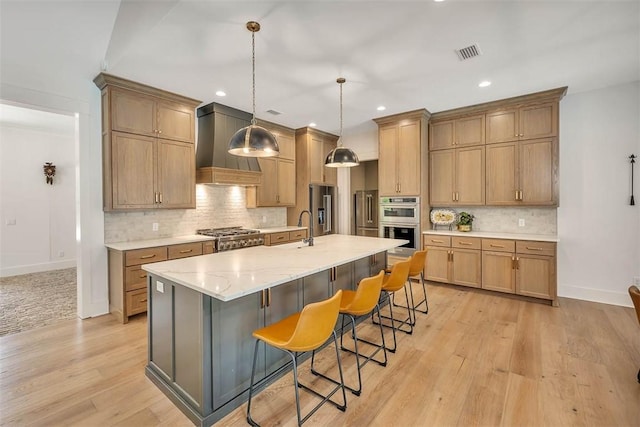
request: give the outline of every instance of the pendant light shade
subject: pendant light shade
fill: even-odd
[[[340,135],[337,147],[329,152],[325,160],[325,167],[351,167],[359,165],[359,160],[356,154],[350,148],[343,147],[342,142],[343,120],[342,84],[347,81],[343,78],[339,78],[335,81],[340,84]]]
[[[276,139],[274,135],[266,129],[257,125],[255,114],[255,33],[260,30],[260,23],[253,21],[249,21],[246,25],[247,29],[252,32],[252,58],[253,100],[252,119],[250,125],[239,130],[233,135],[229,143],[228,152],[234,155],[249,157],[270,157],[279,155],[279,147]]]

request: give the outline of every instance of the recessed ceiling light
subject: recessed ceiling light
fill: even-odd
[[[218,91],[216,91],[216,95],[222,97],[226,96],[226,93],[224,91],[220,90]]]
[[[380,106],[378,106],[377,109],[378,111],[382,111],[386,110],[386,107],[382,105]]]
[[[316,123],[312,122],[307,126],[312,127],[316,127],[317,125]]]
[[[491,82],[489,81],[483,81],[478,84],[479,87],[487,87],[491,85]]]
[[[442,2],[446,0],[444,0],[433,0],[436,2]]]

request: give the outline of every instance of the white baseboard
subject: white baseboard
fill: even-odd
[[[75,258],[70,260],[56,261],[52,262],[37,264],[11,267],[0,269],[0,277],[6,277],[25,274],[64,269],[69,268],[76,267],[76,262]]]
[[[598,289],[567,285],[558,285],[558,294],[560,297],[564,297],[602,303],[628,307],[633,307],[632,302],[626,290],[623,292]]]

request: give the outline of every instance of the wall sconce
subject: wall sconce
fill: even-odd
[[[53,183],[53,178],[55,175],[56,170],[56,166],[54,165],[50,162],[46,162],[43,167],[44,171],[44,174],[46,178],[46,183],[50,184],[51,186]]]

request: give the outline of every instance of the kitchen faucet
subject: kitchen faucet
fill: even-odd
[[[304,210],[300,213],[297,226],[300,227],[302,226],[302,217],[305,212],[309,214],[309,236],[307,239],[303,239],[303,243],[308,243],[309,246],[313,246],[314,241],[313,234],[313,220],[312,213],[308,210]]]

